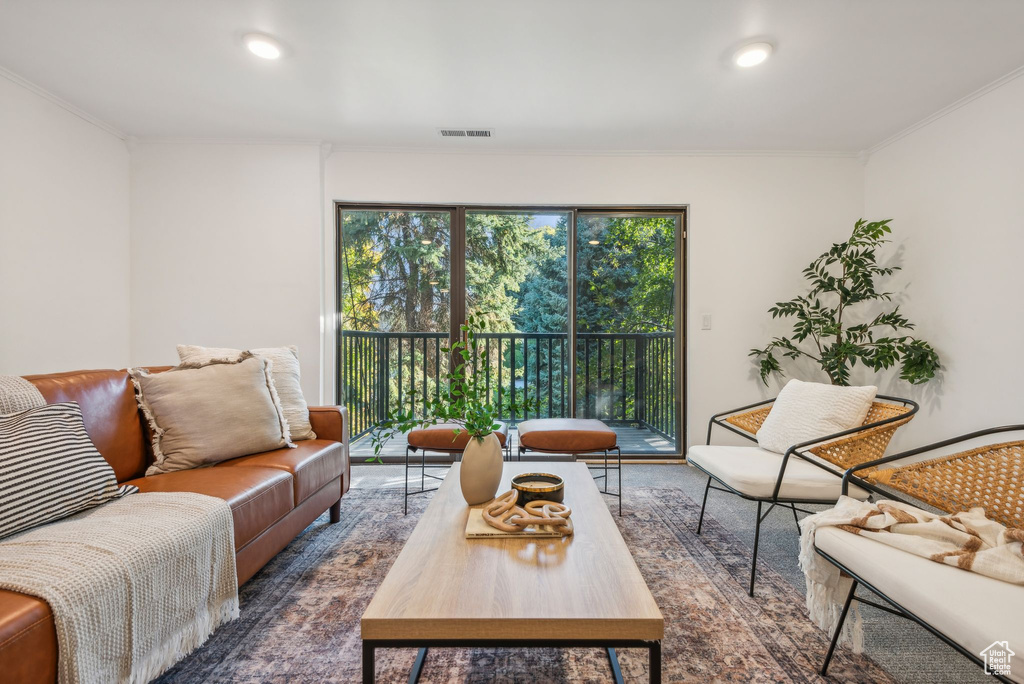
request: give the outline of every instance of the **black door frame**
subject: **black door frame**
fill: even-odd
[[[675,262],[675,348],[677,363],[675,414],[677,433],[676,453],[654,456],[647,454],[622,454],[625,460],[658,460],[681,459],[685,451],[687,427],[687,313],[688,297],[686,260],[687,254],[689,205],[571,205],[432,203],[366,202],[335,200],[335,327],[334,331],[335,363],[335,401],[340,403],[341,383],[341,364],[338,337],[342,328],[341,307],[341,274],[340,270],[342,217],[344,211],[398,211],[449,212],[451,216],[449,250],[450,280],[450,308],[449,339],[457,339],[466,315],[465,296],[465,226],[467,212],[567,213],[569,217],[567,240],[567,276],[569,319],[568,342],[575,358],[576,316],[577,219],[579,215],[638,216],[678,216]],[[570,364],[569,396],[573,398],[569,405],[570,416],[575,416],[576,362]]]

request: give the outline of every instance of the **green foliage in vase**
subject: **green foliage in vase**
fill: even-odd
[[[502,413],[523,414],[528,411],[538,412],[539,405],[536,399],[524,397],[521,401],[499,389],[495,392],[489,392],[486,383],[486,375],[483,371],[486,351],[480,349],[477,335],[492,315],[477,313],[468,315],[466,324],[460,326],[463,337],[448,347],[441,348],[442,353],[450,355],[454,369],[445,375],[445,388],[432,397],[418,389],[411,389],[408,405],[389,410],[386,419],[375,425],[371,432],[374,455],[366,461],[383,463],[380,454],[387,442],[397,433],[407,433],[414,429],[445,423],[455,424],[453,442],[463,431],[478,441],[500,428],[498,420]]]
[[[767,385],[769,376],[783,371],[778,356],[794,360],[805,357],[817,362],[834,385],[848,385],[852,369],[858,361],[876,372],[900,365],[900,378],[913,384],[922,384],[933,378],[940,367],[939,356],[929,343],[907,333],[915,327],[897,308],[882,311],[865,320],[856,317],[857,305],[873,302],[891,302],[892,293],[876,289],[876,279],[892,275],[899,268],[878,266],[878,250],[890,240],[884,239],[891,231],[888,220],[869,222],[862,219],[857,221],[849,240],[835,244],[803,270],[803,275],[812,285],[808,293],[784,302],[778,302],[768,310],[774,318],[794,318],[793,333],[787,337],[775,337],[764,349],[751,349],[750,356],[757,358],[761,380]]]

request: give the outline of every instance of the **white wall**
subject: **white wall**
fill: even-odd
[[[689,204],[688,279],[688,443],[703,441],[706,422],[712,413],[772,395],[777,388],[766,389],[757,382],[747,351],[785,329],[765,313],[770,304],[797,294],[802,286],[800,270],[833,241],[846,235],[863,210],[861,162],[851,158],[766,156],[633,156],[437,154],[339,150],[328,159],[325,171],[325,200],[443,203],[586,205],[609,204]],[[700,330],[700,316],[705,312],[713,315],[713,330]]]
[[[129,361],[129,154],[121,139],[0,74],[0,339],[0,373],[17,375],[102,367],[124,367]]]
[[[1024,341],[1024,310],[1022,268],[1024,241],[1024,78],[1017,78],[873,153],[865,170],[865,214],[874,218],[892,217],[903,268],[895,289],[906,296],[906,311],[919,326],[916,332],[936,346],[945,367],[940,380],[913,391],[923,402],[921,414],[903,432],[903,444],[920,444],[979,428],[1006,423],[1024,423],[1024,365],[1020,362]]]
[[[941,353],[945,369],[939,381],[914,389],[889,375],[879,382],[883,391],[921,399],[923,412],[896,440],[899,447],[988,425],[1024,420],[1024,368],[1015,360],[1024,335],[1019,257],[1024,251],[1024,125],[1024,77],[1010,81],[873,153],[865,168],[853,158],[801,156],[454,154],[338,149],[323,166],[317,144],[143,143],[130,156],[121,138],[0,73],[0,292],[0,373],[51,372],[75,368],[174,363],[176,342],[245,347],[298,343],[304,371],[303,387],[310,400],[333,397],[332,331],[321,329],[321,313],[333,311],[333,200],[486,204],[688,204],[688,442],[701,441],[706,419],[715,410],[775,393],[758,385],[746,351],[787,328],[764,313],[768,306],[801,290],[800,269],[858,217],[894,218],[896,260],[905,268],[893,285],[906,312]],[[699,330],[702,313],[713,314],[713,330]]]
[[[303,392],[312,404],[319,398],[320,362],[321,238],[320,151],[318,145],[158,143],[137,144],[132,156],[131,231],[131,363],[137,365],[175,364],[177,343],[244,348],[297,344],[303,372]]]

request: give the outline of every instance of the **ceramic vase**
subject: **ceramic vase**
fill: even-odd
[[[500,442],[495,434],[491,433],[485,436],[482,440],[470,439],[463,453],[460,470],[460,484],[463,495],[469,506],[485,503],[493,499],[496,494],[502,476],[503,462]]]

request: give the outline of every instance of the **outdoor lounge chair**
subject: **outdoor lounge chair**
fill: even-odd
[[[770,412],[775,398],[717,414],[709,420],[706,445],[693,446],[688,451],[687,462],[708,475],[697,530],[700,535],[709,489],[727,492],[757,502],[754,543],[748,594],[753,595],[761,523],[776,506],[790,508],[799,524],[797,512],[812,512],[797,508],[797,504],[828,504],[836,502],[841,492],[843,474],[849,467],[882,457],[896,429],[910,421],[919,408],[912,400],[878,395],[861,426],[791,446],[782,455],[756,447],[711,445],[712,428],[717,425],[756,443],[756,433]],[[868,490],[852,487],[850,495],[867,499]],[[767,511],[761,512],[765,503],[770,504]]]
[[[825,676],[853,599],[914,621],[1001,681],[1024,681],[1024,670],[1008,676],[992,671],[990,660],[995,649],[1005,652],[1015,647],[1024,656],[1024,587],[936,562],[834,527],[818,528],[815,538],[816,552],[854,579],[820,671]],[[919,506],[921,502],[949,514],[983,506],[987,517],[1012,528],[1024,529],[1024,441],[993,443],[939,458],[900,465],[895,463],[957,444],[1002,433],[1024,431],[1024,424],[986,429],[851,467],[843,476],[843,493],[857,486],[892,500],[902,500],[896,493],[918,500],[903,502]],[[854,596],[859,585],[884,600],[885,605]]]

